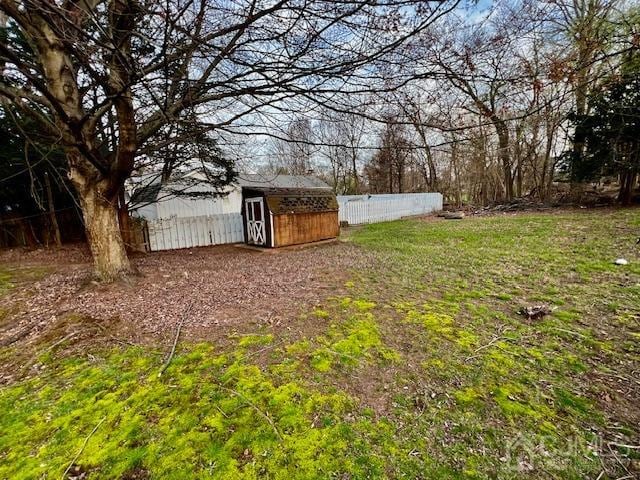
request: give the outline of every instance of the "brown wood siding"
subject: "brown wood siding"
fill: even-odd
[[[274,242],[276,247],[299,244],[323,240],[337,237],[339,234],[338,211],[329,211],[327,212],[299,213],[274,215],[273,220]]]

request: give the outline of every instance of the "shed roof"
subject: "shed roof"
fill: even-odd
[[[325,212],[338,210],[338,204],[335,195],[331,190],[308,188],[283,188],[245,187],[246,191],[263,193],[265,197],[268,208],[274,214],[299,213]]]
[[[304,189],[310,189],[331,190],[330,186],[318,178],[313,176],[305,175],[280,175],[258,174],[251,174],[239,173],[236,181],[239,186],[244,187],[269,188],[280,188],[293,189],[297,188]]]
[[[239,173],[235,183],[238,187],[250,187],[256,189],[306,189],[331,191],[331,187],[317,177],[298,175],[276,175]],[[144,177],[144,181],[140,181],[140,187],[134,190],[131,194],[131,204],[135,206],[150,204],[157,200],[161,190],[165,188],[169,191],[173,188],[177,189],[184,188],[188,183],[187,178],[197,176],[197,174],[186,175],[173,179],[167,184],[163,186],[160,182],[160,176],[157,174],[148,174]],[[203,181],[194,189],[205,194],[209,191],[207,184]]]

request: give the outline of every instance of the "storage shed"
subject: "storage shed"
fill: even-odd
[[[258,187],[242,187],[243,203],[242,212],[246,243],[266,247],[280,247],[306,243],[335,238],[339,235],[338,206],[335,194],[329,190],[313,188],[280,188]]]

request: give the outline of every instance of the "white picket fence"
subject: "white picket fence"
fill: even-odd
[[[147,220],[147,241],[149,251],[169,250],[184,248],[242,242],[244,241],[243,219],[240,213],[228,213],[203,216],[181,217],[173,216],[165,219]],[[442,195],[438,193],[417,193],[415,194],[390,194],[338,196],[339,212],[339,221],[346,221],[351,225],[395,220],[405,217],[426,214],[442,209]]]
[[[244,241],[243,222],[241,213],[233,213],[204,216],[182,217],[183,218],[173,217],[147,221],[148,245],[150,251],[166,250],[240,242]]]
[[[426,214],[443,209],[443,196],[439,193],[411,193],[409,194],[393,194],[359,195],[338,196],[339,212],[339,220],[347,222],[351,225],[389,221],[411,216]]]

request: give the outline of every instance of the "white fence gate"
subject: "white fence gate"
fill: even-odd
[[[231,213],[206,216],[182,217],[183,218],[173,217],[147,221],[149,251],[156,251],[240,242],[244,241],[243,221],[240,213]]]
[[[388,194],[338,196],[339,212],[339,220],[347,222],[351,225],[395,220],[403,217],[426,214],[443,209],[443,196],[439,193],[411,193],[409,194]]]

